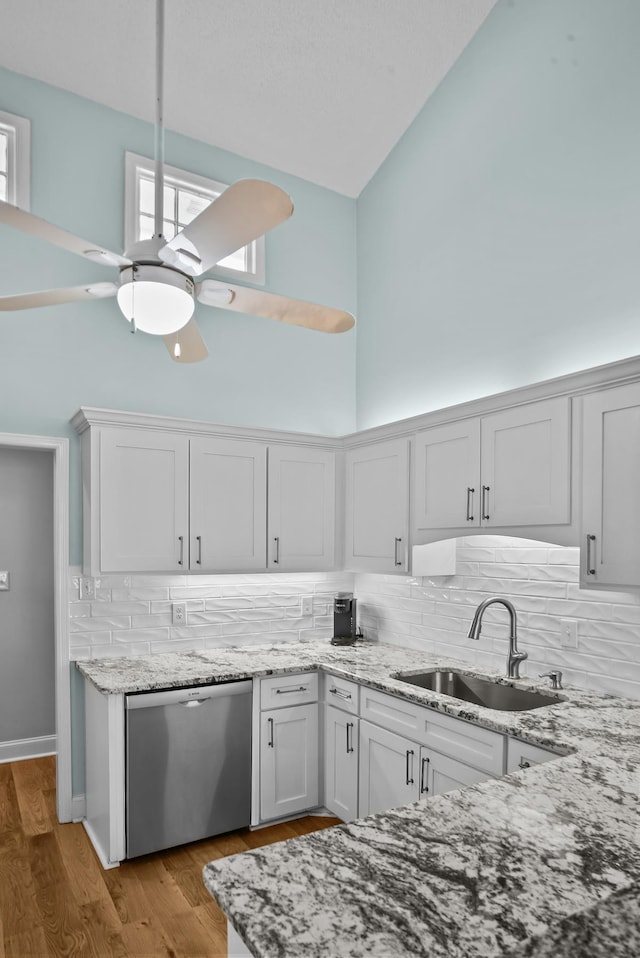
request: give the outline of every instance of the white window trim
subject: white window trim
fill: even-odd
[[[124,249],[127,250],[135,243],[137,234],[137,220],[139,208],[138,171],[143,170],[154,175],[155,169],[154,161],[148,157],[125,151],[125,198],[124,221]],[[221,266],[217,266],[207,272],[222,279],[238,279],[261,285],[265,284],[265,239],[263,235],[254,242],[254,262],[252,271],[237,270]],[[187,189],[194,188],[207,192],[222,193],[228,185],[172,166],[164,163],[164,173],[170,182]]]
[[[0,129],[8,135],[8,190],[7,201],[25,210],[30,210],[31,150],[31,124],[29,119],[6,112],[0,110]]]

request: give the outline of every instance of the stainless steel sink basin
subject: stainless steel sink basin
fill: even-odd
[[[542,692],[526,690],[454,671],[433,670],[415,674],[409,673],[398,673],[394,677],[409,684],[441,693],[466,702],[492,709],[510,711],[530,710],[558,703],[563,700],[558,696]]]

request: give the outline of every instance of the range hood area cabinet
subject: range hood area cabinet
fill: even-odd
[[[571,401],[567,396],[513,407],[488,416],[463,419],[423,430],[415,436],[413,480],[413,542],[417,544],[439,538],[466,534],[481,529],[496,531],[535,529],[534,538],[545,539],[543,528],[568,525],[571,521]]]
[[[126,425],[89,424],[82,431],[83,461],[84,575],[111,573],[202,573],[329,570],[335,568],[335,450],[318,446],[275,443],[247,438],[191,435],[186,431]]]

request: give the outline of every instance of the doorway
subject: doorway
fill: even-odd
[[[11,748],[26,750],[25,754],[56,749],[57,811],[61,823],[72,819],[70,675],[68,625],[69,526],[68,521],[69,480],[68,459],[68,439],[0,433],[0,481],[5,491],[0,490],[0,572],[9,572],[8,590],[0,590],[0,626],[2,633],[3,675],[5,662],[19,692],[4,682],[10,701],[9,712],[0,714],[0,740]],[[32,688],[28,679],[30,667],[40,674]],[[39,551],[48,569],[36,572]],[[40,694],[43,702],[34,701]],[[42,604],[41,609],[30,608]]]

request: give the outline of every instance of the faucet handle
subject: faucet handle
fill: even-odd
[[[553,690],[562,689],[562,677],[563,673],[559,670],[551,670],[545,673],[539,674],[539,677],[549,677],[551,681],[551,686]]]

